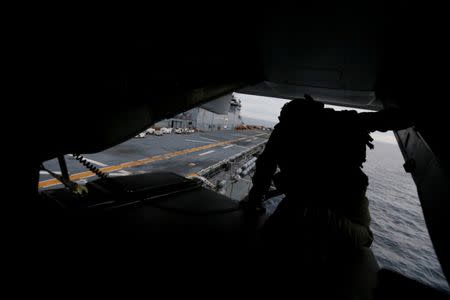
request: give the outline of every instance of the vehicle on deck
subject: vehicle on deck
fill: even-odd
[[[161,132],[164,134],[168,134],[172,133],[172,128],[167,128],[163,127],[162,129],[161,127]]]

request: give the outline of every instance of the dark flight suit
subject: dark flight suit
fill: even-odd
[[[362,165],[365,160],[367,145],[372,146],[369,133],[376,130],[383,131],[406,128],[409,124],[395,111],[383,111],[372,113],[358,113],[354,111],[335,111],[331,109],[301,110],[292,109],[288,117],[280,118],[280,122],[275,127],[262,154],[258,158],[253,179],[253,187],[249,194],[249,203],[258,204],[268,190],[278,166],[280,171],[277,175],[279,188],[286,196],[266,223],[263,230],[265,238],[277,243],[281,241],[300,239],[320,241],[326,235],[327,244],[339,244],[353,247],[370,246],[373,240],[373,236],[370,230],[370,217],[367,199],[365,195],[369,180],[362,170]]]

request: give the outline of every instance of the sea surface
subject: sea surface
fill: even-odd
[[[375,150],[368,150],[366,162],[363,169],[369,177],[369,186],[367,194],[369,201],[372,220],[371,227],[374,234],[374,241],[372,249],[380,266],[396,271],[406,276],[417,280],[435,288],[449,292],[450,290],[435,253],[426,227],[415,184],[410,174],[406,173],[403,168],[404,160],[397,145],[381,142],[375,142]]]

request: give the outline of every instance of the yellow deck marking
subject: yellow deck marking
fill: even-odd
[[[190,178],[198,176],[198,174],[196,173],[191,173],[185,176],[186,178]]]
[[[100,168],[101,172],[108,173],[113,172],[121,169],[134,167],[144,165],[158,161],[162,161],[178,156],[195,152],[236,142],[241,140],[248,139],[248,137],[243,137],[241,138],[227,141],[219,142],[198,147],[191,148],[164,154],[154,156],[138,160],[122,163],[117,165]],[[90,177],[95,176],[95,174],[89,171],[77,173],[70,176],[70,180],[74,181]],[[50,179],[43,181],[39,182],[39,188],[43,188],[59,184],[61,183],[56,179]],[[264,134],[259,134],[259,136]]]

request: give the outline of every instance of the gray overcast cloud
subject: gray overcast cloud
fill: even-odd
[[[258,96],[250,95],[239,94],[235,93],[235,98],[242,101],[241,116],[273,122],[278,123],[278,118],[280,111],[283,106],[288,100],[276,98]]]

